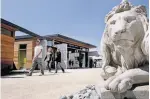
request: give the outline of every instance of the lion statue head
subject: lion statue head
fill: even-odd
[[[106,27],[104,34],[106,39],[106,41],[109,45],[110,42],[115,44],[118,45],[128,47],[134,46],[137,42],[142,40],[143,39],[145,34],[148,29],[148,19],[146,17],[146,8],[143,6],[135,6],[137,7],[132,6],[129,2],[122,2],[122,3],[114,8],[113,9],[106,17],[105,19]]]

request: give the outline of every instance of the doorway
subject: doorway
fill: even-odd
[[[24,68],[26,63],[26,52],[27,44],[20,44],[19,47],[19,60],[18,58],[19,62],[20,69]]]

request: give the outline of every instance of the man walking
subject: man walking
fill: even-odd
[[[58,65],[59,65],[63,73],[65,72],[62,66],[60,65],[61,61],[61,53],[59,49],[57,49],[55,62],[56,63],[55,72],[56,74],[58,69]]]
[[[32,69],[31,67],[29,74],[28,72],[27,76],[32,76],[32,74],[38,64],[39,68],[40,66],[41,74],[39,76],[45,75],[44,74],[44,70],[42,64],[42,52],[43,48],[40,44],[40,40],[38,39],[37,39],[35,48],[34,49],[34,57],[32,61]]]

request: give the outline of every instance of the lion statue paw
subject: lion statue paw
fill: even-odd
[[[116,77],[113,77],[109,78],[107,81],[106,79],[105,88],[112,91],[113,92],[123,93],[130,89],[131,89],[131,88],[133,84],[132,83],[132,79],[128,78],[122,79],[124,80],[119,79],[119,77],[114,78]]]

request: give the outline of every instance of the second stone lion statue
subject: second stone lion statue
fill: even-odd
[[[147,17],[146,8],[143,6],[136,6],[130,5],[132,4],[127,1],[125,1],[113,8],[113,10],[106,16],[105,21],[106,25],[104,33],[101,42],[102,54],[103,60],[102,58],[103,63],[102,67],[103,69],[103,73],[102,71],[101,75],[104,79],[108,79],[106,81],[105,87],[110,90],[116,92],[122,93],[126,91],[131,88],[133,84],[149,82],[148,78],[149,76],[147,69],[148,71],[149,66],[145,64],[148,63],[149,57],[149,36],[148,27],[149,23]]]

